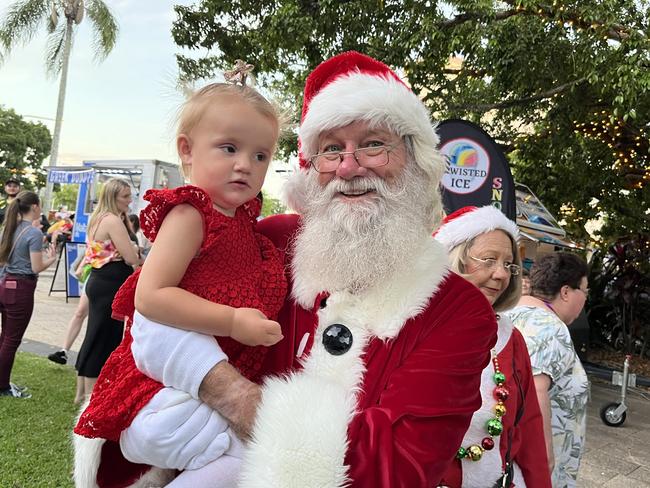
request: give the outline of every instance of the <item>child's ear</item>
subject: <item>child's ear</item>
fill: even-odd
[[[188,136],[184,134],[180,134],[177,138],[176,144],[177,146],[177,151],[180,158],[183,166],[191,166],[192,162],[192,148],[191,141]]]

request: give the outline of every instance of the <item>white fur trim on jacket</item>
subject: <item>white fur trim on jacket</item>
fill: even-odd
[[[271,378],[264,384],[261,404],[258,409],[253,439],[249,444],[244,457],[239,488],[332,488],[343,487],[348,484],[347,471],[344,460],[347,449],[347,428],[354,414],[356,403],[356,392],[364,371],[362,356],[367,340],[366,326],[353,311],[358,300],[344,292],[329,297],[327,306],[319,315],[319,325],[314,346],[301,372],[291,374],[285,378]],[[350,350],[339,356],[330,355],[322,345],[322,338],[325,327],[335,323],[345,324],[353,334],[353,342]]]
[[[437,149],[439,139],[431,122],[429,112],[419,98],[407,86],[390,76],[372,75],[360,72],[354,72],[336,79],[322,88],[313,98],[299,129],[301,154],[305,160],[318,152],[318,137],[324,131],[346,126],[355,121],[368,121],[374,126],[386,126],[401,137],[412,136],[415,160],[420,167],[438,180],[445,167],[444,160]]]
[[[101,460],[101,453],[105,440],[100,438],[96,438],[90,439],[73,433],[72,437],[74,452],[74,477],[75,488],[98,488],[96,480]],[[174,479],[175,475],[175,470],[171,470],[156,468],[152,468],[146,472],[134,483],[127,488],[149,488],[158,486],[161,487],[166,485]],[[79,413],[79,417],[88,405],[88,401],[82,405]]]
[[[258,410],[253,439],[244,458],[240,488],[338,488],[348,485],[348,467],[344,463],[348,444],[347,430],[356,410],[357,395],[366,369],[362,357],[367,343],[372,337],[391,338],[398,334],[405,321],[421,312],[435,293],[447,272],[443,249],[429,238],[417,258],[397,276],[368,293],[354,296],[346,292],[335,292],[330,295],[325,307],[318,312],[318,326],[313,347],[305,361],[303,370],[282,378],[270,378],[263,387],[262,402]],[[325,329],[333,324],[343,324],[352,332],[353,340],[350,350],[338,357],[325,351],[322,340]]]
[[[495,446],[492,450],[484,451],[481,459],[477,462],[462,460],[461,465],[463,481],[461,487],[468,488],[493,486],[497,480],[501,476],[503,463],[499,447],[500,437],[495,437]],[[474,444],[480,445],[483,438],[487,436],[486,425],[487,421],[494,418],[494,406],[496,402],[493,395],[495,385],[492,377],[494,373],[493,364],[492,360],[482,372],[480,389],[482,400],[482,406],[473,414],[470,426],[463,439],[462,446],[466,447]],[[500,353],[510,340],[513,328],[513,324],[507,317],[499,316],[498,325],[498,336],[495,348],[496,354]],[[521,488],[518,483],[516,488]],[[525,484],[520,485],[525,488]]]
[[[505,216],[500,210],[491,205],[487,205],[468,212],[442,225],[435,235],[435,239],[440,242],[450,251],[457,246],[481,234],[499,229],[504,231],[512,237],[516,243],[519,238],[519,230],[516,224]]]

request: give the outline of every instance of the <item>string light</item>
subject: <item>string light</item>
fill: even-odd
[[[580,123],[574,119],[574,133],[588,139],[595,140],[606,144],[608,148],[613,149],[612,156],[614,160],[613,169],[618,172],[626,179],[628,188],[632,189],[643,188],[650,180],[650,140],[648,135],[635,129],[621,119],[616,119],[607,115],[607,111],[593,111],[591,121]]]

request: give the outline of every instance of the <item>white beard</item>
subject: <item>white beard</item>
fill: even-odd
[[[392,278],[398,270],[407,269],[416,257],[425,240],[429,240],[441,203],[438,190],[426,173],[413,163],[408,163],[399,178],[389,185],[376,175],[347,181],[335,178],[323,188],[317,181],[318,175],[313,171],[307,176],[305,192],[307,204],[303,214],[303,226],[295,241],[295,253],[291,264],[296,288],[307,287],[311,290],[334,292],[344,290],[356,294]],[[375,189],[374,195],[348,201],[340,198],[339,192],[363,191],[369,189]],[[303,290],[295,289],[294,298],[302,296]],[[302,305],[311,306],[313,302]]]

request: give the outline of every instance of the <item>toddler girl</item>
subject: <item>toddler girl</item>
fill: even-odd
[[[112,448],[132,463],[184,470],[173,486],[233,486],[238,472],[241,444],[223,418],[198,399],[198,385],[177,389],[166,387],[137,370],[132,350],[133,337],[162,329],[156,322],[216,336],[226,358],[252,381],[258,381],[266,348],[282,339],[279,323],[268,319],[275,317],[283,302],[287,286],[281,259],[271,242],[255,232],[254,227],[261,205],[255,197],[261,189],[279,134],[279,117],[273,106],[253,89],[245,85],[211,84],[194,94],[185,105],[180,117],[177,139],[178,153],[193,185],[170,190],[149,190],[144,198],[151,203],[141,214],[142,230],[153,244],[141,272],[133,276],[119,292],[113,305],[114,314],[133,319],[132,328],[127,325],[124,340],[103,369],[89,405],[80,418],[74,433],[87,437],[107,439],[107,443],[120,443]],[[101,465],[96,479],[117,487],[114,478],[125,474],[101,472]],[[185,358],[206,373],[215,363],[205,364],[200,357]],[[182,341],[184,334],[167,327],[170,341]],[[129,471],[133,483],[147,466]],[[102,457],[111,449],[105,446],[102,451]],[[120,486],[128,486],[129,480],[122,480]]]

